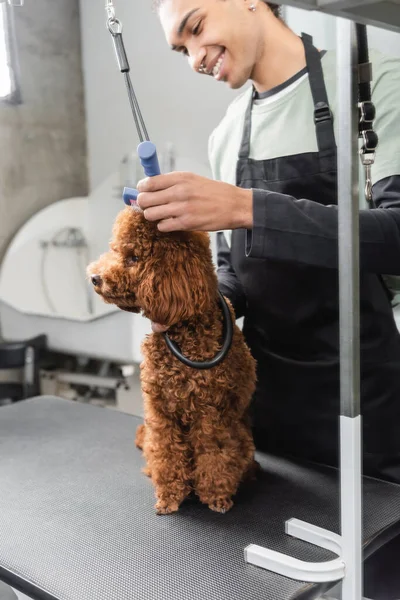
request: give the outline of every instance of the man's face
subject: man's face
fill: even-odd
[[[242,87],[251,77],[260,47],[261,40],[257,16],[249,10],[250,0],[165,0],[160,7],[159,13],[162,26],[168,43],[173,49],[186,55],[192,68],[197,71],[203,66],[207,75],[213,77],[217,80],[226,82],[231,88],[236,89]]]

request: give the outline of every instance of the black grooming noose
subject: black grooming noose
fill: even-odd
[[[214,357],[214,358],[208,361],[193,361],[184,356],[176,343],[172,341],[166,332],[163,334],[165,338],[167,345],[171,351],[181,362],[190,367],[197,369],[203,370],[215,367],[224,359],[232,343],[233,331],[233,326],[230,311],[225,299],[219,291],[219,303],[221,307],[223,315],[223,344],[219,352]]]

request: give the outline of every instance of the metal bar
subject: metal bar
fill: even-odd
[[[317,4],[318,10],[323,10],[333,8],[335,11],[340,10],[344,10],[348,11],[350,9],[359,7],[363,7],[369,4],[376,4],[376,0],[317,0]]]
[[[398,32],[400,31],[400,12],[398,9],[398,2],[393,4],[393,0],[367,0],[360,2],[354,6],[355,0],[322,0],[285,0],[283,4],[286,6],[291,6],[300,9],[318,11],[323,13],[356,21],[360,23]],[[345,7],[351,3],[351,8]]]
[[[291,6],[297,8],[307,10],[318,10],[317,1],[318,0],[285,0],[283,4],[284,4],[285,8],[287,6]]]
[[[362,546],[362,499],[361,476],[362,453],[361,432],[361,416],[354,418],[340,416],[341,439],[340,443],[341,449],[340,489],[341,501],[341,539],[342,549],[341,558],[345,566],[345,575],[342,581],[342,589],[341,600],[361,600],[363,596],[363,569]]]
[[[338,101],[337,111],[338,127],[338,179],[339,275],[340,335],[340,383],[341,405],[340,430],[341,464],[341,519],[342,557],[346,566],[346,573],[342,583],[342,600],[362,600],[362,513],[361,470],[362,458],[360,402],[360,345],[359,334],[360,330],[359,277],[359,213],[358,108],[357,68],[358,64],[356,33],[354,24],[346,19],[337,19],[337,79]]]
[[[337,82],[338,98],[338,181],[339,267],[340,335],[341,403],[341,415],[355,417],[360,414],[360,368],[359,317],[360,312],[359,299],[359,202],[358,125],[357,50],[354,24],[350,21],[338,18],[337,50],[338,62]]]

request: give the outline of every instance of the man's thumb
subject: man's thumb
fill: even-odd
[[[152,322],[151,323],[151,327],[153,332],[156,333],[161,333],[166,331],[170,328],[169,327],[158,323]]]

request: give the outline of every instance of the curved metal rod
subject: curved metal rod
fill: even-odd
[[[308,562],[297,559],[291,556],[252,544],[245,548],[245,558],[246,562],[271,571],[294,580],[316,583],[338,582],[345,577],[345,565],[342,555],[342,540],[339,535],[297,519],[291,519],[285,523],[286,534],[337,554],[336,558],[323,562]]]
[[[168,334],[164,332],[165,341],[168,347],[176,358],[189,367],[202,370],[213,368],[222,362],[226,356],[231,346],[233,335],[233,325],[230,311],[225,299],[219,290],[219,303],[222,309],[223,317],[223,344],[221,349],[210,361],[193,361],[183,355],[178,345],[169,338]]]

